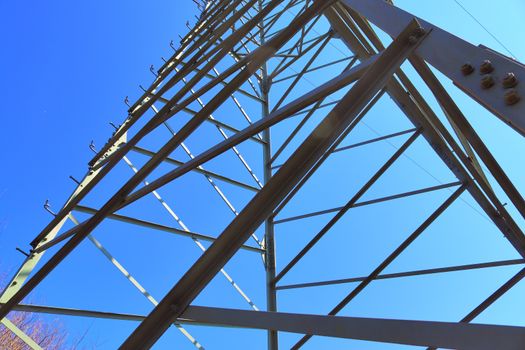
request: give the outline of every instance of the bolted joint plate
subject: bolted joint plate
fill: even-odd
[[[508,89],[503,82],[509,72],[513,73],[518,81],[525,78],[525,66],[494,51],[481,46],[476,46],[432,24],[381,0],[342,0],[341,3],[354,10],[381,29],[393,37],[397,37],[411,20],[416,18],[429,33],[422,44],[417,49],[415,53],[450,79],[456,86],[522,135],[525,136],[525,84],[517,84],[513,87],[516,97],[510,105],[508,101]],[[489,88],[482,82],[483,72],[489,70],[494,82]],[[465,63],[471,64],[474,70],[466,72]],[[490,61],[490,67],[486,62]]]

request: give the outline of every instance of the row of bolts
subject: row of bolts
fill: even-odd
[[[517,90],[513,88],[515,88],[519,82],[517,76],[512,72],[507,72],[501,81],[503,88],[507,90],[504,95],[504,100],[507,105],[514,105],[520,101],[520,97]],[[481,88],[487,90],[493,87],[496,83],[493,74],[490,74],[495,70],[494,66],[490,60],[484,60],[481,64],[479,68],[479,72],[483,75],[480,82]],[[464,76],[470,75],[475,72],[475,67],[470,63],[466,63],[462,65],[461,70]]]

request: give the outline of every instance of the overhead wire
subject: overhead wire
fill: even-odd
[[[439,179],[435,176],[421,164],[411,157],[404,153],[403,156],[415,165],[426,173],[436,181],[440,184],[445,183]],[[493,222],[486,215],[462,197],[458,198],[471,209],[484,219],[490,222]],[[475,20],[509,52],[514,59],[516,59],[514,55],[494,36],[474,17],[469,13]],[[361,121],[368,129],[378,136],[382,136],[380,134],[364,121]],[[312,81],[305,76],[301,78],[312,86],[316,86]],[[344,52],[330,41],[329,45],[333,47],[338,51],[344,54]],[[388,140],[385,140],[389,145],[395,149],[399,148]],[[291,66],[287,68],[297,73],[299,73]],[[469,12],[456,0],[454,0],[466,11]],[[329,101],[333,101],[333,98],[329,97],[326,99]],[[314,28],[313,30],[316,34],[320,35]],[[293,14],[291,10],[286,11]]]
[[[458,0],[454,0],[455,3],[468,15],[477,23],[481,26],[483,30],[487,33],[506,51],[513,59],[518,60],[517,58],[506,45],[503,44],[501,40],[500,40],[479,20]]]

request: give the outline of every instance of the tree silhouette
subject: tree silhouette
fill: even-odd
[[[45,320],[37,314],[26,312],[12,312],[9,316],[9,320],[30,337],[45,350],[58,350],[73,349],[76,347],[66,346],[67,333],[58,320],[51,321]],[[31,348],[27,345],[11,331],[2,324],[0,324],[0,350],[31,350]],[[6,283],[6,276],[0,276],[0,290],[2,290]]]

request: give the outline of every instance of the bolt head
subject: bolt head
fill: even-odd
[[[508,106],[513,105],[519,102],[521,98],[520,97],[516,89],[511,89],[506,92],[504,96],[505,102]]]
[[[494,84],[494,78],[489,74],[485,75],[484,75],[481,80],[481,86],[483,89],[487,89],[491,88]]]
[[[491,61],[489,60],[485,60],[480,66],[480,73],[482,74],[486,74],[491,73],[494,69],[494,68]]]
[[[471,63],[466,63],[461,66],[461,71],[465,76],[469,75],[473,73],[475,69],[474,68]]]
[[[502,84],[504,88],[511,88],[515,87],[518,83],[518,80],[515,74],[511,72],[510,72],[506,74],[502,81]]]
[[[409,43],[412,45],[416,44],[418,42],[418,38],[414,35],[410,35],[408,39]]]
[[[424,34],[425,36],[426,31],[423,27],[419,27],[414,30],[414,35],[419,38],[423,36]]]

